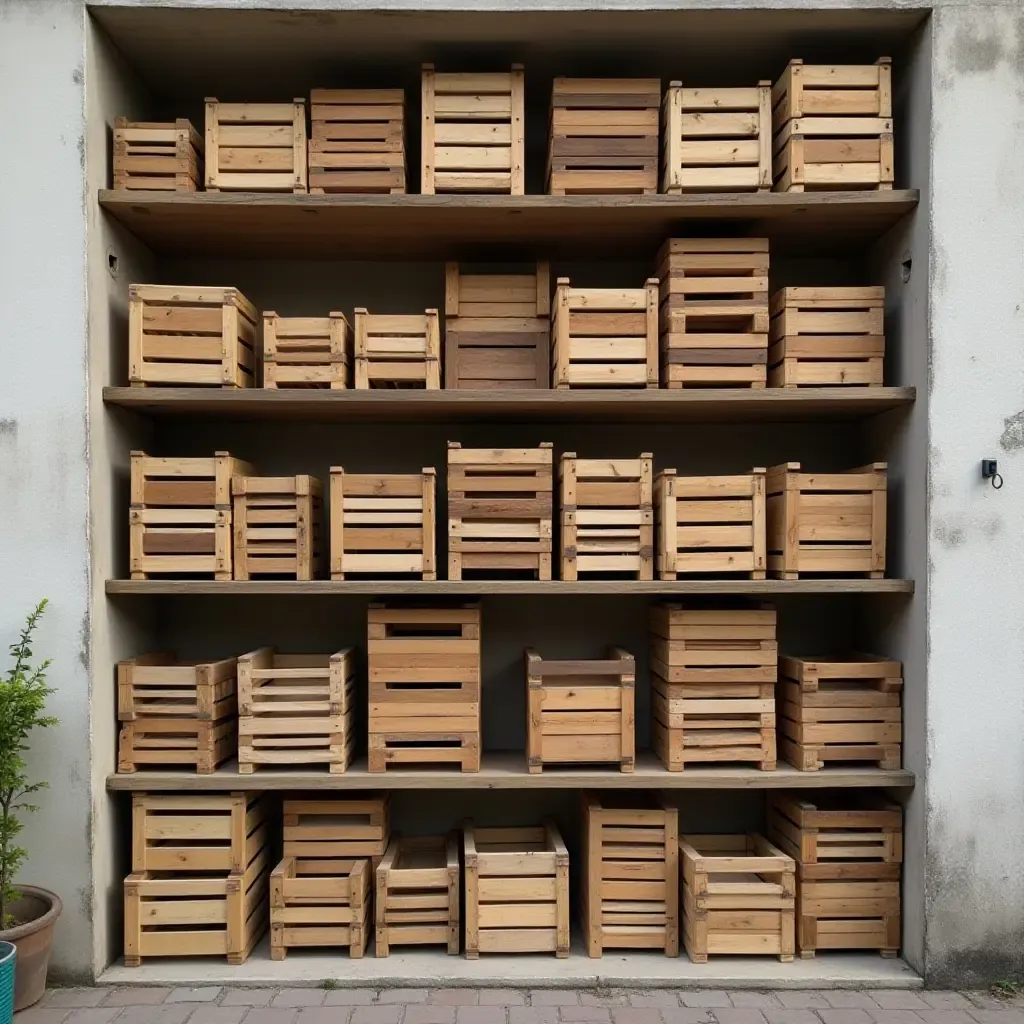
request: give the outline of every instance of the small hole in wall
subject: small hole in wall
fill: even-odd
[[[903,255],[901,263],[901,277],[904,284],[908,283],[911,277],[912,271],[912,255],[908,252]]]
[[[117,278],[119,267],[119,259],[116,253],[111,250],[108,250],[107,255],[107,263],[108,271],[112,277]]]

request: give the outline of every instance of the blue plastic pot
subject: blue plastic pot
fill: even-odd
[[[0,1024],[12,1024],[14,1012],[15,971],[17,956],[17,948],[12,944],[5,941],[0,941]]]

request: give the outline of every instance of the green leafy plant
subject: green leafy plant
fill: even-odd
[[[23,753],[28,750],[27,737],[34,728],[53,726],[58,719],[44,714],[46,699],[54,691],[46,686],[46,672],[51,662],[47,660],[35,664],[32,646],[34,634],[48,601],[44,598],[28,616],[17,643],[10,647],[12,665],[0,682],[0,922],[5,929],[14,923],[9,907],[18,897],[13,881],[28,853],[15,842],[24,825],[18,814],[32,812],[39,809],[25,799],[49,785],[46,781],[29,783]]]
[[[1024,992],[1024,988],[1019,981],[1008,979],[999,980],[992,984],[991,989],[992,994],[998,998],[1007,999],[1014,999],[1020,996]]]

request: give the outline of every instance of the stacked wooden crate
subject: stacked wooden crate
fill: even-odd
[[[232,964],[243,963],[267,927],[267,882],[271,864],[265,796],[240,792],[214,795],[181,795],[132,794],[132,872],[124,881],[124,965],[139,966],[145,957],[222,955]]]
[[[686,609],[675,603],[653,607],[651,614],[652,746],[669,771],[683,771],[687,764],[706,762],[754,762],[763,771],[776,769],[775,686],[777,675],[776,613],[772,608],[705,610]]]
[[[273,648],[264,647],[238,658],[238,771],[250,775],[260,765],[286,766],[326,764],[331,774],[344,773],[351,761],[356,739],[355,712],[356,693],[355,654],[351,647],[330,655],[278,654]]]
[[[441,348],[438,310],[430,308],[423,314],[370,314],[366,308],[355,308],[355,387],[359,389],[382,388],[410,388],[436,390],[441,388]]]
[[[318,388],[343,389],[347,386],[349,323],[341,312],[331,312],[328,317],[281,317],[274,311],[264,311],[263,318],[263,385],[268,388]]]
[[[872,655],[852,655],[825,659],[784,657],[780,659],[779,693],[783,756],[801,771],[815,771],[831,762],[869,761],[884,769],[901,768],[902,717],[901,698],[903,681],[901,663]]]
[[[897,957],[901,943],[901,907],[900,886],[903,838],[902,808],[873,792],[832,792],[808,797],[785,793],[771,794],[768,799],[768,824],[770,837],[797,862],[797,944],[801,957],[812,958],[818,950],[845,949],[877,949],[883,957]]]
[[[113,189],[118,190],[157,190],[195,192],[200,189],[203,178],[202,171],[203,139],[187,119],[177,119],[171,123],[133,122],[124,117],[117,117],[114,122],[113,143]]]
[[[292,477],[265,477],[249,476],[235,477],[232,487],[234,520],[234,579],[247,580],[254,575],[271,575],[308,581],[318,577],[324,560],[323,535],[322,486],[319,480],[306,474]]]
[[[206,191],[263,191],[305,193],[307,189],[307,145],[305,99],[299,97],[288,103],[223,103],[209,96],[205,102]]]

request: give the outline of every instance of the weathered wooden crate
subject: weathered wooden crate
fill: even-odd
[[[311,193],[381,193],[402,194],[406,193],[406,159],[404,139],[404,89],[311,89],[311,135],[309,143],[309,189]]]
[[[900,881],[902,856],[902,808],[877,794],[863,791],[831,792],[812,798],[783,793],[768,796],[768,825],[770,838],[797,863],[797,946],[802,957],[812,958],[818,949],[876,949],[885,957],[897,957],[901,941]]]
[[[351,761],[356,741],[356,700],[355,651],[350,647],[330,655],[278,654],[273,648],[264,647],[238,658],[238,772],[251,775],[259,766],[327,765],[331,775],[344,773]]]
[[[118,190],[160,190],[194,192],[200,190],[203,178],[202,169],[203,140],[188,119],[177,119],[173,122],[134,122],[124,117],[117,117],[114,122],[113,143],[113,189]]]
[[[343,389],[347,387],[348,347],[351,327],[341,312],[332,312],[326,317],[281,317],[274,311],[264,311],[263,316],[263,386],[269,388],[318,388]]]
[[[604,659],[572,660],[543,659],[532,648],[525,651],[527,686],[527,760],[529,773],[541,773],[545,764],[617,764],[624,773],[635,770],[635,658],[620,648],[610,648]]]
[[[658,387],[658,280],[651,277],[642,288],[613,289],[605,288],[572,288],[569,278],[559,278],[557,282],[552,330],[553,387],[560,389],[587,387]]]
[[[450,193],[494,193],[525,195],[525,85],[522,65],[512,64],[510,73],[436,73],[432,64],[423,64],[422,69],[421,194]]]
[[[235,477],[232,485],[233,501],[234,574],[235,580],[247,580],[254,575],[274,575],[303,580],[318,578],[324,558],[323,537],[322,486],[318,479],[303,474],[293,477]]]
[[[587,79],[556,77],[553,83],[547,173],[548,193],[555,195],[620,194],[656,194],[658,190],[660,79]]]
[[[772,387],[829,386],[882,386],[885,347],[884,330],[884,287],[789,287],[776,292],[771,302],[769,365],[769,383]]]
[[[785,463],[769,468],[766,479],[768,570],[775,578],[794,579],[807,574],[884,576],[886,564],[886,531],[887,463],[876,463],[844,472],[819,474],[801,472],[801,463]]]
[[[237,748],[237,730],[234,696],[219,703],[217,711],[221,718],[202,720],[192,717],[146,716],[122,723],[119,733],[117,772],[129,774],[141,769],[159,769],[194,766],[197,774],[211,774],[222,764],[235,756]]]
[[[371,578],[410,576],[426,580],[436,580],[436,469],[426,466],[419,474],[349,474],[341,467],[332,467],[330,473],[330,528],[331,578],[337,580],[361,576]]]
[[[213,575],[216,580],[231,580],[233,567],[231,483],[234,476],[253,474],[253,466],[222,451],[209,458],[168,458],[149,456],[139,450],[130,452],[130,570],[132,580],[164,575]]]
[[[660,579],[675,580],[678,575],[740,573],[752,579],[764,580],[766,572],[766,527],[765,468],[756,467],[748,474],[722,476],[680,477],[675,469],[667,469],[658,474],[654,488],[658,538],[658,574]]]
[[[772,142],[771,81],[760,81],[756,87],[736,88],[684,88],[680,81],[671,81],[665,94],[662,119],[665,135],[663,161],[663,191],[667,193],[769,191],[772,187]]]
[[[390,834],[390,797],[375,794],[358,798],[286,799],[283,803],[283,855],[295,861],[297,875],[312,875],[327,876],[350,870],[339,863],[365,858],[369,860],[371,869],[379,863],[388,847]]]
[[[873,65],[806,65],[800,60],[792,60],[772,90],[773,118],[773,172],[776,191],[859,189],[892,190],[894,179],[894,154],[890,57],[882,57]]]
[[[583,794],[582,849],[583,869],[580,892],[580,913],[584,942],[590,957],[601,957],[604,949],[635,948],[662,949],[667,956],[679,955],[678,847],[678,810],[647,794]]]
[[[446,945],[448,954],[458,954],[460,943],[460,919],[461,875],[457,834],[453,832],[446,836],[407,838],[394,834],[384,858],[376,869],[375,930],[375,952],[378,957],[389,955],[391,945]]]
[[[767,238],[668,238],[659,253],[661,354],[662,378],[667,388],[722,386],[762,388],[766,386],[769,320],[769,243]]]
[[[870,761],[885,769],[901,768],[902,716],[902,663],[868,655],[853,655],[841,658],[819,659],[781,657],[779,691],[783,755],[797,768],[804,771],[814,771],[833,761]]]
[[[477,959],[480,953],[553,952],[560,958],[568,957],[570,938],[569,903],[569,855],[556,826],[549,820],[541,827],[478,828],[468,820],[463,831],[465,886],[465,951],[468,959]]]
[[[415,388],[433,390],[441,388],[440,356],[441,352],[439,318],[437,309],[427,309],[424,314],[371,314],[364,308],[355,308],[355,388]]]
[[[480,732],[481,670],[480,608],[478,603],[446,608],[401,607],[372,604],[368,610],[369,741],[368,768],[372,773],[413,764],[445,764],[472,773],[480,770],[481,738]]]
[[[305,99],[296,97],[291,103],[223,103],[208,96],[205,101],[206,191],[237,190],[305,193],[307,189],[307,145]]]
[[[132,387],[180,385],[195,386],[254,387],[256,381],[258,312],[236,288],[131,284],[129,288],[129,382]]]
[[[456,262],[446,263],[445,339],[445,388],[450,389],[484,389],[489,390],[535,388],[547,389],[550,385],[550,292],[549,263],[537,262],[535,272],[510,274],[465,273]]]
[[[643,452],[638,459],[579,459],[573,451],[561,455],[560,474],[561,498],[561,567],[563,580],[576,580],[580,574],[626,574],[638,580],[653,580],[654,569],[653,455]]]
[[[795,953],[795,862],[760,834],[742,835],[685,835],[679,841],[679,855],[683,881],[683,945],[691,961],[705,964],[709,955],[726,954],[778,955],[781,962],[793,961]]]

